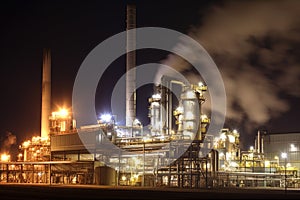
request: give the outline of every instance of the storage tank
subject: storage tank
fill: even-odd
[[[116,185],[116,170],[115,170],[112,168],[105,166],[99,166],[95,168],[95,184],[98,185]]]

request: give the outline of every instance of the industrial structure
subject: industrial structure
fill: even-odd
[[[126,47],[127,51],[126,58],[126,106],[126,126],[131,126],[136,117],[136,91],[135,93],[136,85],[136,73],[135,69],[136,61],[136,54],[134,50],[135,50],[136,44],[136,34],[135,30],[136,26],[136,9],[135,5],[127,5],[127,27],[127,31],[131,30],[131,32],[127,32],[127,38]]]
[[[257,136],[260,140],[262,145],[258,145],[258,139],[255,146],[246,151],[241,151],[239,147],[239,134],[236,130],[222,129],[218,137],[204,136],[209,138],[205,145],[212,145],[212,150],[202,158],[199,154],[204,145],[202,140],[194,140],[190,143],[186,140],[181,140],[183,145],[189,145],[185,152],[178,158],[169,163],[168,160],[174,152],[168,145],[172,141],[178,141],[179,134],[164,136],[143,136],[125,137],[118,134],[120,128],[113,124],[113,120],[104,121],[99,119],[99,124],[92,127],[84,127],[89,137],[94,137],[97,132],[91,130],[103,130],[106,136],[110,136],[110,141],[129,152],[110,158],[109,167],[100,159],[107,155],[100,150],[101,143],[97,137],[94,144],[95,151],[92,155],[82,143],[75,127],[67,130],[61,129],[51,129],[51,138],[34,137],[30,140],[24,142],[20,147],[22,151],[18,157],[18,161],[14,162],[9,160],[9,155],[1,155],[0,174],[1,182],[68,184],[88,184],[111,185],[187,187],[189,188],[222,187],[293,187],[299,187],[298,171],[299,159],[297,158],[299,145],[294,140],[292,145],[283,140],[275,142],[276,148],[268,147],[271,141],[280,136],[286,138],[299,136],[299,133],[283,134],[270,134],[258,132]],[[63,116],[57,115],[51,116],[51,120],[57,120],[62,124],[64,119],[66,124],[73,122],[70,117],[62,112]],[[290,148],[280,150],[280,145]],[[115,134],[115,139],[111,136]]]
[[[201,108],[205,100],[205,92],[209,89],[204,83],[192,84],[166,76],[161,76],[161,84],[156,86],[154,94],[149,98],[149,113],[150,123],[146,130],[136,117],[135,70],[135,51],[135,35],[133,31],[131,35],[127,35],[127,71],[126,88],[126,124],[122,126],[116,124],[112,113],[103,115],[96,124],[78,127],[72,116],[72,110],[62,108],[51,113],[51,58],[49,49],[44,51],[43,63],[41,135],[24,142],[20,146],[20,153],[17,161],[11,161],[8,154],[1,154],[0,171],[0,182],[67,184],[125,185],[136,186],[161,186],[189,188],[228,187],[253,187],[257,186],[272,187],[299,187],[298,171],[300,166],[299,151],[300,133],[284,134],[269,134],[263,131],[258,131],[254,147],[244,151],[240,150],[239,139],[240,133],[236,130],[222,129],[217,137],[206,132],[210,121]],[[136,28],[135,6],[127,6],[127,30]],[[171,89],[173,84],[180,86],[180,95],[176,109]],[[108,144],[113,144],[114,149],[108,148]]]
[[[42,109],[41,116],[41,137],[47,137],[49,134],[49,118],[51,111],[51,54],[49,49],[44,49],[43,56],[43,68],[42,94],[42,106],[41,111]]]

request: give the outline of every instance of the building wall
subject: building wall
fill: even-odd
[[[298,175],[299,175],[300,163],[300,133],[282,133],[278,134],[265,134],[263,137],[264,152],[265,158],[266,159],[273,161],[277,161],[281,167],[285,165],[285,159],[280,155],[283,153],[287,153],[286,163],[292,167],[296,167],[298,171]]]

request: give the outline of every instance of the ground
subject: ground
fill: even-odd
[[[45,199],[88,199],[86,200],[95,199],[161,199],[165,200],[170,199],[174,200],[175,199],[300,199],[300,190],[294,190],[288,189],[287,191],[280,189],[236,189],[232,188],[220,189],[212,189],[208,190],[204,189],[189,189],[167,188],[151,188],[129,187],[120,187],[98,186],[88,186],[66,185],[54,185],[14,184],[0,184],[0,195],[1,199],[12,200],[20,199],[24,200]]]

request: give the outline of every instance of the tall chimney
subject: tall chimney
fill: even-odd
[[[131,51],[126,54],[126,108],[126,126],[132,126],[133,121],[136,117],[136,94],[135,90],[136,86],[136,72],[134,68],[135,68],[136,64],[136,55],[135,51]],[[136,27],[136,9],[135,5],[127,5],[127,31],[131,29],[135,29]],[[136,33],[137,32],[133,31],[130,33],[127,32],[127,38],[126,45],[127,51],[129,51],[136,48]]]
[[[49,118],[51,110],[51,58],[50,49],[44,49],[43,52],[43,62],[42,89],[42,97],[41,116],[41,137],[48,137],[49,135]]]
[[[261,153],[261,137],[260,132],[258,129],[257,138],[257,153]]]

